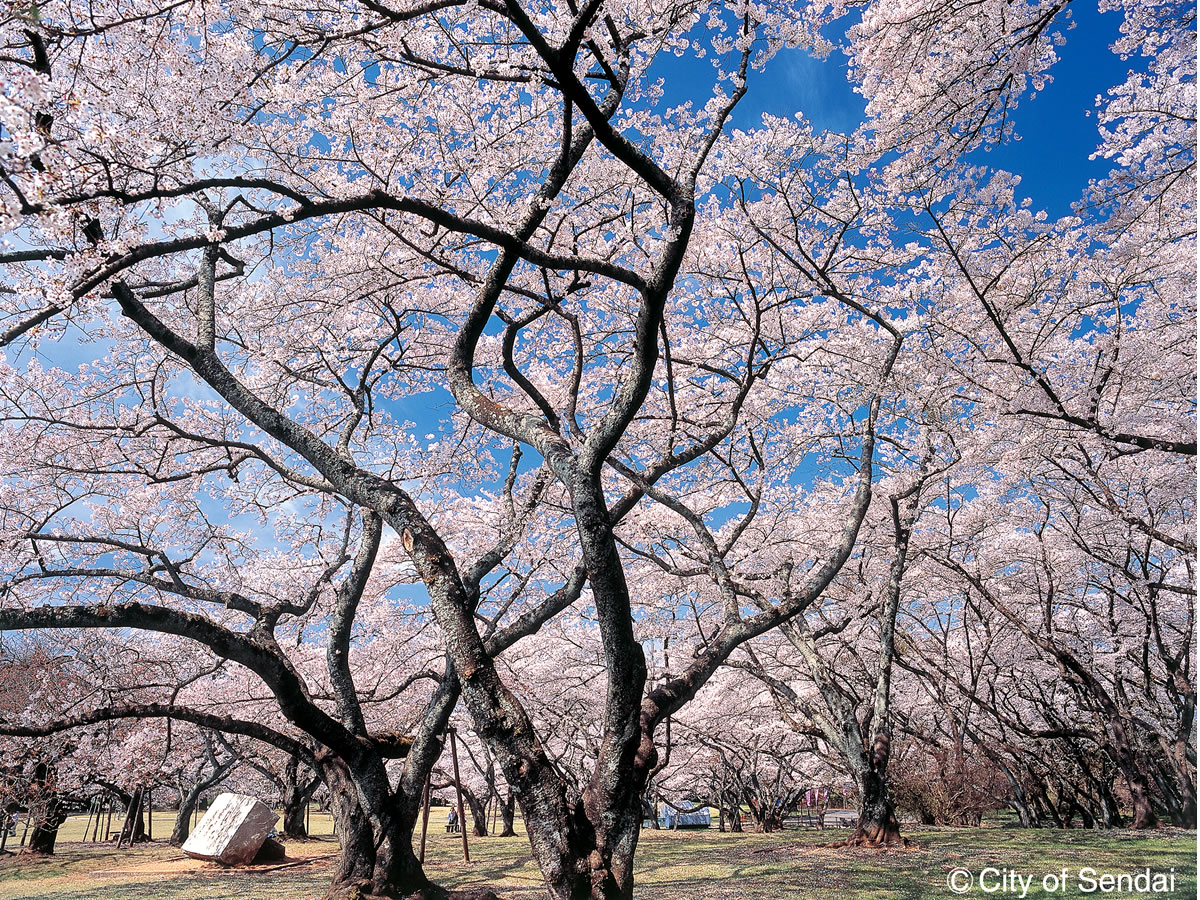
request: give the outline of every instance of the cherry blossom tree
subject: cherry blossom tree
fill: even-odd
[[[511,6],[332,9],[318,16],[201,16],[202,6],[100,16],[99,25],[77,25],[71,6],[40,9],[37,23],[13,21],[11,41],[24,86],[11,101],[30,127],[14,135],[18,163],[8,181],[29,247],[8,253],[15,301],[10,339],[43,339],[35,330],[81,324],[115,350],[55,398],[37,366],[15,371],[14,403],[31,439],[47,403],[59,423],[82,395],[124,385],[106,428],[107,475],[150,482],[145,500],[187,506],[197,477],[309,495],[319,518],[341,497],[347,522],[297,530],[323,557],[290,592],[187,581],[181,557],[147,541],[113,541],[96,508],[79,527],[100,533],[92,542],[147,562],[149,589],[250,617],[257,625],[249,636],[157,602],[8,610],[5,627],[131,626],[186,633],[267,681],[286,719],[346,760],[365,760],[353,777],[372,830],[388,833],[382,743],[359,724],[343,661],[348,617],[333,612],[329,679],[345,707],[335,719],[312,696],[272,634],[281,620],[303,618],[329,585],[344,610],[357,607],[387,523],[428,593],[457,681],[476,724],[521,802],[535,853],[553,895],[628,895],[644,777],[654,763],[656,726],[690,699],[736,646],[793,615],[819,595],[848,554],[869,500],[878,393],[899,348],[886,337],[868,389],[844,398],[837,438],[859,445],[849,491],[828,491],[839,524],[807,574],[745,616],[727,585],[722,625],[683,672],[644,696],[645,668],[613,527],[644,497],[667,503],[702,543],[708,529],[661,485],[664,477],[726,443],[728,461],[758,452],[751,437],[732,437],[749,394],[763,387],[762,421],[787,404],[787,384],[765,385],[769,363],[801,333],[841,314],[825,303],[762,320],[784,285],[760,289],[744,267],[734,292],[692,313],[673,305],[671,318],[714,321],[748,300],[752,312],[715,341],[667,322],[667,301],[682,275],[712,281],[704,258],[737,273],[736,237],[720,238],[717,210],[698,213],[714,182],[701,174],[746,83],[746,71],[786,41],[808,41],[803,15],[711,8],[708,44],[720,63],[712,99],[699,110],[673,109],[659,127],[623,102],[651,88],[643,79],[657,49],[680,43],[703,11],[525,9]],[[452,485],[433,490],[437,467],[388,408],[441,384],[473,422],[455,430],[485,453],[511,439],[538,451],[569,515],[604,647],[608,695],[599,752],[578,798],[551,766],[521,704],[499,676],[477,615],[485,578],[514,547],[522,516],[476,564],[458,553],[438,511]],[[423,884],[401,831],[348,852],[381,893]],[[182,98],[164,115],[103,93],[100,75],[114,65],[152,77],[152,94]],[[29,522],[14,569],[33,568],[42,542],[75,549],[79,540]],[[528,363],[540,346],[568,337],[575,359],[558,370]],[[74,561],[35,578],[98,576],[103,566]],[[123,531],[148,531],[151,508],[127,503]],[[171,132],[184,117],[205,123],[183,151]],[[297,751],[260,722],[222,723]],[[863,337],[880,316],[857,305],[846,311]],[[506,103],[525,111],[482,146]],[[426,726],[407,756],[420,759],[440,729]],[[569,571],[551,606],[571,600],[580,587]],[[453,481],[470,482],[473,469],[457,455]],[[308,308],[281,297],[302,280]],[[205,566],[213,551],[191,546],[183,555]],[[633,131],[659,134],[654,149],[639,148]],[[395,147],[397,121],[415,140]],[[484,334],[490,319],[503,326],[501,341]],[[662,337],[666,378],[655,383]],[[672,330],[679,334],[679,353],[667,361]],[[429,83],[447,85],[430,106]],[[700,420],[679,411],[707,406]],[[444,44],[446,29],[468,40]]]
[[[869,119],[852,135],[821,134],[800,117],[730,127],[754,74],[786,46],[822,54],[846,3],[522,2],[98,3],[53,0],[3,18],[2,313],[0,532],[4,574],[0,629],[137,629],[202,645],[207,674],[97,698],[65,719],[31,713],[3,730],[31,738],[121,718],[166,718],[268,744],[321,774],[332,796],[344,848],[334,887],[391,896],[433,891],[411,848],[421,795],[458,699],[517,801],[551,897],[630,897],[644,796],[665,765],[671,724],[737,651],[831,603],[876,498],[889,497],[892,527],[880,604],[871,728],[845,734],[846,759],[859,761],[868,839],[895,835],[885,789],[894,629],[923,491],[954,455],[926,427],[941,418],[971,428],[974,477],[1039,496],[1060,457],[1078,501],[1104,521],[1085,554],[1117,575],[1128,607],[1192,592],[1191,489],[1180,486],[1194,456],[1194,297],[1194,35],[1186,4],[1167,5],[1161,25],[1130,4],[1118,51],[1153,59],[1101,103],[1102,154],[1115,166],[1077,215],[1052,223],[1020,202],[1012,176],[970,167],[967,153],[1010,135],[1009,111],[1048,77],[1069,12],[1065,3],[863,4],[846,40]],[[1022,557],[1024,579],[1005,569],[1010,544],[981,525],[964,543],[950,526],[927,555],[1084,686],[1134,794],[1147,782],[1120,706],[1056,634],[1057,597],[1086,605],[1102,594],[1056,555],[1079,510],[1054,499],[1046,527],[1010,531],[1051,546]],[[588,658],[596,715],[573,716],[577,693],[502,656],[520,640],[545,640],[547,659]],[[1186,713],[1190,635],[1172,616],[1148,675]],[[670,52],[714,67],[692,103],[667,105],[652,66]],[[1156,588],[1133,599],[1106,543],[1117,520],[1153,545],[1140,561]],[[810,675],[842,724],[858,714],[839,702],[814,650]],[[946,401],[923,423],[922,392]],[[1019,450],[1040,447],[1036,473]],[[1040,506],[1011,504],[1033,523]]]

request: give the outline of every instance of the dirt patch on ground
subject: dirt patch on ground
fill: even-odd
[[[289,844],[286,849],[288,855],[283,859],[265,863],[234,867],[181,855],[177,858],[164,859],[107,869],[99,869],[87,872],[87,877],[101,878],[105,877],[152,876],[175,877],[190,875],[254,875],[286,868],[315,865],[331,860],[338,852],[335,844],[306,842]]]
[[[286,859],[242,867],[229,867],[184,856],[179,849],[162,843],[144,844],[118,851],[107,845],[61,843],[53,856],[9,855],[0,858],[0,900],[36,897],[127,897],[129,889],[137,885],[136,893],[143,898],[182,896],[274,896],[274,886],[264,891],[263,878],[253,878],[284,870],[286,876],[301,876],[307,873],[323,879],[337,852],[337,843],[330,841],[288,841]],[[220,889],[217,884],[252,883],[256,885],[251,889]],[[281,882],[284,897],[288,892]]]

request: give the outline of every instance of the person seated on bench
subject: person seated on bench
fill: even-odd
[[[458,832],[458,816],[456,808],[451,807],[448,818],[446,828],[447,833]]]

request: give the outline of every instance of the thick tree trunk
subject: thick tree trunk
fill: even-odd
[[[729,823],[729,829],[731,833],[743,833],[743,828],[739,803],[733,802],[728,806],[726,815]]]
[[[1095,819],[1091,812],[1084,803],[1079,802],[1079,798],[1073,799],[1073,807],[1077,810],[1080,817],[1083,828],[1090,829],[1094,828],[1095,824]]]
[[[115,837],[134,843],[147,841],[145,822],[145,810],[139,798],[142,788],[138,788],[131,792],[127,792],[118,785],[101,779],[96,779],[95,783],[100,784],[113,794],[123,805],[123,812],[118,822],[119,828]],[[132,836],[126,826],[129,810],[136,806],[137,810],[137,815],[133,824]]]
[[[32,804],[29,811],[33,828],[24,852],[50,855],[54,853],[55,845],[59,828],[66,816],[60,800],[53,787],[53,768],[41,761],[35,768],[33,782],[44,800],[43,805]]]
[[[121,833],[129,844],[144,842],[148,840],[145,827],[145,812],[142,800],[143,793],[140,788],[128,795],[122,795],[122,800],[125,804],[127,817],[131,808],[136,812],[131,826],[127,827],[123,820]]]
[[[863,774],[859,787],[861,799],[860,811],[853,841],[858,844],[873,846],[881,846],[904,843],[885,779],[875,772],[869,771]]]
[[[46,804],[44,811],[32,828],[25,852],[29,853],[50,855],[54,853],[59,827],[65,819],[65,815],[58,797],[50,797]]]
[[[765,802],[756,797],[750,797],[748,804],[755,822],[755,832],[762,833],[769,833],[782,830],[782,818],[778,810],[772,808]]]
[[[321,772],[330,790],[331,805],[341,849],[329,897],[401,897],[420,896],[434,890],[413,850],[412,839],[419,804],[397,802],[391,791],[382,759],[363,760],[353,772],[341,761],[326,759]]]
[[[561,857],[566,864],[556,870],[543,866],[548,896],[554,900],[630,900],[633,896],[633,860],[640,831],[641,801],[637,797],[635,803],[624,809],[606,809],[600,817],[608,827],[604,832],[598,831],[584,814],[582,805],[573,807],[565,832],[565,852]],[[547,823],[531,823],[526,812],[526,828],[540,841],[549,837]]]
[[[299,761],[293,756],[286,766],[282,792],[283,814],[282,832],[285,837],[296,839],[307,839],[306,810],[320,781],[314,777],[306,785],[299,774]]]
[[[1051,819],[1056,827],[1061,828],[1067,827],[1062,818],[1056,803],[1050,799],[1048,785],[1044,783],[1039,786],[1039,792],[1037,798],[1043,811],[1044,817]]]
[[[646,677],[645,658],[632,626],[620,558],[605,522],[598,485],[592,485],[594,504],[577,512],[589,579],[596,604],[609,676],[605,708],[604,735],[591,778],[580,800],[575,800],[532,733],[528,717],[488,660],[472,620],[462,614],[462,601],[431,590],[435,611],[447,634],[447,642],[465,658],[458,668],[473,670],[461,683],[477,731],[488,741],[519,801],[533,854],[546,882],[547,893],[554,900],[629,900],[633,890],[633,858],[641,828],[642,796],[657,756],[650,728],[643,727],[641,699]]]
[[[994,760],[1008,781],[1013,795],[1009,801],[1010,806],[1017,813],[1021,826],[1025,828],[1036,828],[1041,826],[1037,818],[1036,810],[1031,808],[1024,786],[1008,766],[998,757],[994,757]]]
[[[867,846],[874,847],[905,844],[905,839],[901,835],[887,781],[887,765],[890,758],[890,739],[882,733],[876,735],[870,754],[861,754],[862,766],[855,772],[860,795],[860,810],[854,837],[847,843],[851,846]]]
[[[1158,819],[1153,807],[1147,787],[1144,783],[1131,780],[1130,787],[1132,802],[1132,819],[1130,826],[1134,829],[1152,829],[1158,827]]]
[[[1111,781],[1105,781],[1100,786],[1101,817],[1105,828],[1120,828],[1123,821],[1118,803],[1113,793]]]
[[[305,819],[307,802],[294,800],[291,802],[285,797],[282,833],[286,837],[294,839],[307,839],[308,835]]]
[[[1018,797],[1014,795],[1008,802],[1009,807],[1018,815],[1019,822],[1022,828],[1035,828],[1039,827],[1032,811],[1025,801],[1023,795]]]
[[[515,837],[515,798],[511,789],[509,789],[506,799],[500,805],[499,810],[502,823],[502,829],[499,837]]]
[[[1131,827],[1135,829],[1149,829],[1158,827],[1158,819],[1152,804],[1150,787],[1145,774],[1139,766],[1136,753],[1128,736],[1123,719],[1116,710],[1114,705],[1110,703],[1104,710],[1110,717],[1108,728],[1112,742],[1113,756],[1129,787],[1132,804],[1132,816]]]
[[[340,852],[334,870],[329,896],[334,898],[344,892],[348,894],[371,883],[374,866],[374,841],[356,801],[333,797],[330,809],[334,822],[335,831],[340,844]]]
[[[486,822],[487,814],[486,805],[470,790],[463,788],[462,793],[465,802],[469,808],[473,821],[472,834],[477,837],[487,837],[488,833]]]
[[[200,797],[201,787],[197,785],[186,791],[181,791],[179,808],[169,841],[172,846],[181,846],[190,836],[191,820]]]

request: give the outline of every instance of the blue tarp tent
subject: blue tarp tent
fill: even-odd
[[[706,806],[691,812],[681,812],[669,805],[662,804],[659,816],[660,828],[682,828],[709,827],[711,823],[711,810]],[[680,807],[689,808],[691,804],[678,803]]]

